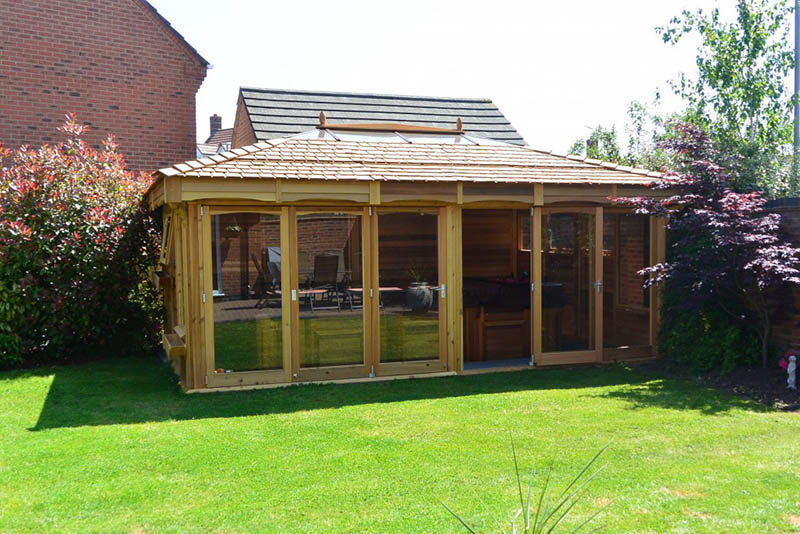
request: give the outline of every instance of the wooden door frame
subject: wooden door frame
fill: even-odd
[[[215,365],[213,296],[204,291],[206,298],[203,304],[206,319],[204,327],[205,352],[204,357],[205,363],[206,387],[245,386],[283,383],[289,381],[290,376],[288,364],[291,353],[291,343],[288,293],[282,294],[281,305],[282,336],[281,345],[283,369],[240,371],[217,373]],[[212,216],[236,213],[255,213],[280,216],[280,235],[282,286],[287,282],[287,271],[289,267],[283,253],[287,244],[285,236],[286,224],[286,208],[245,205],[233,207],[229,206],[214,206],[202,205],[201,227],[203,264],[209,267],[202,272],[204,288],[213,288],[213,277],[211,235],[211,222]]]
[[[362,284],[364,302],[366,302],[366,296],[372,289],[372,278],[369,274],[371,267],[370,240],[370,207],[322,206],[292,206],[288,208],[290,252],[289,256],[290,280],[290,291],[286,292],[289,300],[291,321],[291,349],[290,364],[291,372],[288,379],[292,382],[310,382],[369,377],[372,363],[371,349],[373,333],[371,326],[373,322],[372,313],[372,305],[364,305],[362,309],[363,363],[353,364],[301,368],[301,362],[299,328],[300,324],[299,311],[299,299],[291,300],[291,291],[299,291],[298,251],[298,216],[317,213],[334,213],[361,216]]]
[[[560,206],[556,207],[538,206],[533,209],[531,225],[531,257],[533,278],[532,295],[532,346],[535,365],[553,365],[597,362],[602,361],[603,345],[603,334],[602,299],[595,295],[593,309],[594,319],[589,326],[594,346],[593,350],[542,352],[542,322],[543,318],[542,301],[542,279],[543,275],[542,252],[542,216],[546,214],[559,213],[582,213],[594,216],[594,249],[593,253],[594,269],[593,280],[602,282],[602,257],[603,207],[570,207]]]
[[[410,375],[414,374],[443,372],[448,370],[447,332],[448,328],[447,317],[447,309],[448,299],[453,297],[452,287],[447,287],[448,264],[447,259],[447,232],[446,207],[429,206],[425,207],[406,207],[377,206],[372,208],[370,229],[371,259],[372,270],[371,275],[371,287],[379,292],[379,215],[391,213],[425,213],[437,216],[437,256],[439,285],[444,287],[444,297],[441,291],[437,294],[439,314],[438,320],[439,330],[439,357],[435,359],[401,362],[380,362],[380,319],[379,298],[371,298],[372,334],[372,352],[374,369],[377,376]]]

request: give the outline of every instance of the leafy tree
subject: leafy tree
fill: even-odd
[[[587,140],[577,140],[569,150],[569,153],[610,162],[657,171],[662,170],[668,163],[668,156],[658,148],[658,142],[665,136],[666,128],[666,119],[654,113],[643,103],[635,101],[628,106],[628,118],[629,122],[625,127],[628,138],[628,144],[626,152],[621,147],[615,127],[608,128],[598,125],[591,133]]]
[[[763,211],[765,200],[758,192],[740,193],[733,191],[734,180],[717,162],[720,156],[699,126],[682,124],[675,127],[676,136],[662,143],[663,147],[680,158],[679,171],[670,172],[653,185],[653,189],[673,193],[665,199],[640,197],[616,200],[632,204],[638,213],[665,218],[672,239],[668,261],[645,269],[641,273],[652,275],[646,285],[666,283],[667,288],[687,296],[677,308],[694,311],[702,310],[710,304],[725,313],[742,328],[754,330],[761,342],[761,363],[766,366],[771,328],[779,312],[787,310],[787,285],[800,284],[800,250],[791,246],[778,235],[780,216]]]
[[[608,129],[599,124],[591,133],[587,140],[578,139],[569,150],[570,154],[585,156],[589,158],[613,162],[622,163],[623,157],[619,145],[616,128],[613,126]]]
[[[719,164],[736,177],[735,186],[740,191],[762,190],[772,197],[789,192],[792,134],[791,107],[792,96],[786,82],[793,65],[794,58],[789,37],[792,10],[789,2],[770,0],[736,0],[736,21],[724,21],[717,8],[710,11],[685,11],[658,30],[665,42],[674,46],[690,34],[700,39],[696,61],[699,76],[692,80],[682,74],[672,85],[674,90],[687,104],[686,116],[688,121],[706,129],[712,142],[720,153]],[[796,183],[790,188],[796,190]]]
[[[157,325],[153,316],[158,302],[152,286],[145,282],[149,270],[157,259],[158,239],[154,220],[141,204],[142,196],[152,181],[148,175],[136,176],[128,172],[112,138],[107,139],[102,150],[91,149],[81,138],[86,129],[70,116],[61,130],[66,136],[65,142],[36,149],[0,150],[0,365],[96,357],[139,350],[153,340]]]

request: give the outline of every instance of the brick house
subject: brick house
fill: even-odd
[[[67,112],[76,112],[80,121],[90,127],[89,142],[96,145],[110,133],[114,134],[130,168],[136,170],[151,170],[194,157],[196,152],[195,95],[206,75],[208,63],[146,0],[0,0],[5,23],[0,26],[0,142],[11,149],[26,143],[33,146],[60,141],[57,129]]]

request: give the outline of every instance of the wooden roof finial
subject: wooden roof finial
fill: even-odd
[[[463,123],[461,118],[459,117],[456,122],[456,130],[461,131],[463,130]]]
[[[321,126],[325,126],[326,124],[326,115],[324,111],[321,111],[319,117],[320,123],[319,125]]]

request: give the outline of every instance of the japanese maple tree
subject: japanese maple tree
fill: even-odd
[[[680,163],[677,170],[668,172],[651,187],[655,190],[667,192],[666,198],[620,198],[615,201],[634,205],[637,213],[663,217],[671,238],[666,262],[651,266],[640,273],[651,275],[645,285],[664,284],[687,295],[681,305],[684,309],[697,310],[712,305],[724,311],[743,328],[754,328],[761,342],[761,362],[766,367],[771,329],[777,315],[789,307],[787,286],[800,283],[800,249],[794,247],[779,234],[780,215],[764,211],[765,198],[758,192],[738,193],[733,190],[734,178],[724,172],[717,153],[700,127],[684,124],[675,125],[675,136],[662,143],[662,148],[673,154]]]

